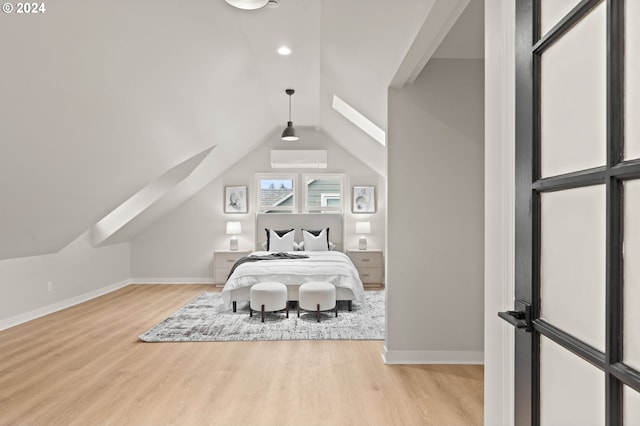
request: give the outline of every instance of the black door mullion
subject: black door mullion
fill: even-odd
[[[630,367],[623,363],[618,363],[610,367],[612,374],[626,385],[640,393],[640,372],[635,369]]]
[[[620,179],[640,179],[640,160],[637,159],[635,160],[624,161],[614,166],[608,170],[608,174],[616,177]]]
[[[610,426],[623,424],[623,384],[617,377],[611,374],[611,367],[623,359],[623,325],[624,321],[623,308],[623,261],[622,252],[623,230],[623,183],[609,173],[606,184],[606,236],[606,352],[607,370],[605,374],[605,425]],[[624,0],[607,0],[607,76],[607,170],[615,167],[623,160],[624,152]]]
[[[536,319],[533,324],[534,328],[537,332],[583,359],[603,371],[607,371],[607,362],[605,354],[546,321],[542,319]]]
[[[606,362],[605,379],[605,409],[606,416],[605,425],[610,426],[622,424],[623,400],[623,391],[622,382],[612,375],[609,367],[622,360],[623,352],[623,280],[622,270],[623,266],[622,251],[623,213],[622,209],[623,191],[622,182],[614,177],[608,177],[607,182],[607,211],[606,215],[607,225],[606,272],[606,347],[605,358]]]
[[[624,155],[624,41],[624,0],[608,0],[607,5],[607,168],[613,168],[623,161]]]
[[[533,183],[533,187],[536,191],[543,192],[564,190],[600,184],[604,184],[607,174],[607,170],[605,166],[596,168],[549,177],[539,179]]]
[[[531,186],[534,179],[533,157],[534,143],[533,73],[532,48],[537,31],[533,25],[537,20],[532,19],[534,13],[536,0],[519,0],[516,4],[516,65],[516,141],[515,160],[516,164],[515,225],[517,230],[515,238],[516,253],[522,253],[521,261],[516,268],[515,279],[515,309],[520,310],[522,302],[535,306],[531,283],[533,267],[532,254],[533,245],[532,241],[533,229],[531,208],[534,196]],[[534,379],[539,376],[536,352],[537,345],[531,335],[537,333],[528,333],[522,329],[515,329],[515,366],[516,370],[514,392],[515,416],[514,421],[516,426],[539,425],[539,387]]]

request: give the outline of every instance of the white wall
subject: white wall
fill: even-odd
[[[483,340],[483,172],[484,129],[483,122],[483,60],[431,59],[415,82],[400,89],[389,89],[387,293],[387,334],[384,357],[387,363],[482,362]]]
[[[302,127],[299,131],[301,140],[294,143],[280,141],[281,128],[272,132],[259,147],[230,168],[197,194],[132,240],[132,276],[135,282],[212,282],[212,270],[213,250],[229,248],[229,236],[225,235],[226,221],[242,221],[243,234],[238,236],[240,248],[254,249],[255,233],[256,194],[254,176],[257,172],[316,173],[318,169],[270,169],[270,149],[326,149],[328,153],[328,168],[319,172],[348,174],[345,205],[347,209],[344,215],[345,248],[358,247],[358,236],[354,233],[356,220],[371,220],[372,233],[368,238],[369,248],[383,248],[385,237],[385,191],[383,178],[340,146],[329,139],[324,132]],[[350,208],[352,185],[375,185],[379,208],[375,214],[352,214]],[[224,186],[246,185],[248,189],[249,214],[225,214],[223,210]]]
[[[125,285],[129,282],[130,272],[130,244],[126,243],[96,249],[91,246],[89,232],[86,232],[58,253],[54,254],[4,260],[0,261],[0,330],[36,317],[67,307]],[[53,284],[53,292],[48,292],[47,285],[50,280]]]

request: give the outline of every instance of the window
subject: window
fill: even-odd
[[[296,211],[296,196],[295,198],[297,175],[293,174],[261,174],[256,176],[258,200],[257,199],[259,213],[291,213]]]
[[[325,213],[341,213],[343,209],[343,199],[344,175],[328,174],[315,174],[313,175],[303,175],[304,186],[305,194],[304,198],[305,202],[304,211],[312,213],[322,212]]]
[[[296,212],[323,213],[339,213],[343,212],[345,179],[344,174],[291,174],[261,173],[256,175],[258,213],[292,213]],[[302,187],[302,196],[298,196],[299,187]],[[297,185],[301,179],[302,185]]]

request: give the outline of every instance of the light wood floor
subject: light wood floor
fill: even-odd
[[[464,425],[482,424],[483,415],[483,370],[481,366],[409,365],[384,365],[381,359],[382,341],[302,341],[207,343],[142,343],[137,337],[203,291],[213,289],[204,285],[132,285],[107,295],[57,313],[0,332],[0,425],[161,425],[165,424],[186,425]]]

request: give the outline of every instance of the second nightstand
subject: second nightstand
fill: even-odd
[[[347,251],[347,253],[357,269],[364,287],[384,287],[384,263],[382,250],[374,249],[361,250],[351,249]]]
[[[237,260],[250,254],[250,250],[215,250],[214,255],[213,267],[214,279],[214,283],[219,287],[223,287],[231,269]]]

